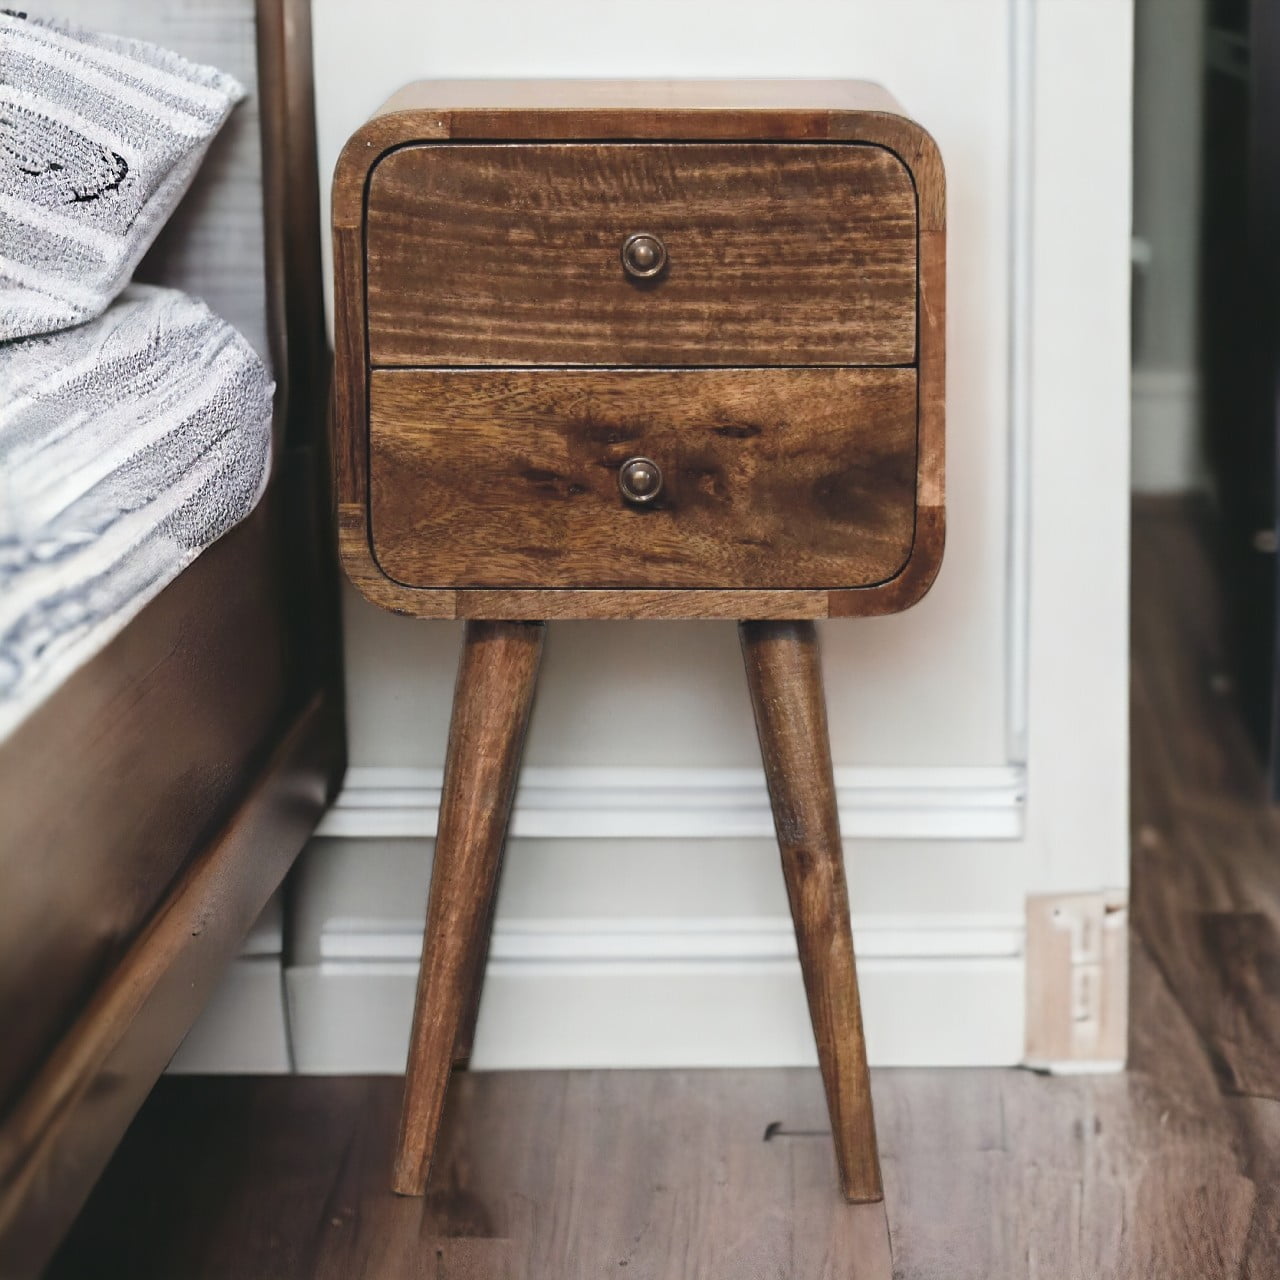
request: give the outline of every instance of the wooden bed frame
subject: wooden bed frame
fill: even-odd
[[[0,744],[0,1278],[38,1274],[72,1221],[119,1140],[337,790],[346,764],[337,579],[325,450],[330,360],[323,323],[309,0],[256,0],[258,92],[261,107],[267,326],[277,391],[272,481],[257,511],[196,561],[100,653]]]

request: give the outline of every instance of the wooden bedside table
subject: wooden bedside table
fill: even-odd
[[[546,625],[553,618],[713,618],[738,620],[845,1195],[857,1203],[882,1199],[814,619],[888,614],[913,604],[934,580],[943,548],[944,175],[934,142],[877,86],[838,82],[457,82],[416,83],[392,98],[345,146],[334,177],[336,356],[335,460],[342,558],[349,576],[371,601],[404,615],[468,620],[452,718],[394,1189],[423,1193],[452,1060],[466,1056],[487,946],[494,890]]]

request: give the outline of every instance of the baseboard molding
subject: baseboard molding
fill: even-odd
[[[288,1074],[292,1069],[288,1040],[281,955],[243,954],[230,965],[201,1015],[166,1068],[169,1074]]]
[[[512,836],[527,838],[766,838],[774,834],[762,770],[618,767],[614,768],[528,768],[523,772],[513,815]],[[1025,771],[1018,766],[935,768],[843,768],[835,771],[842,832],[849,838],[938,840],[1018,839],[1023,833]],[[337,801],[320,824],[317,835],[353,838],[433,837],[436,831],[442,771],[438,769],[352,767]]]
[[[792,923],[788,917],[629,917],[497,920],[490,947],[490,966],[564,965],[606,973],[621,965],[657,966],[796,961],[797,951]],[[971,916],[853,917],[858,960],[927,960],[1008,959],[1023,955],[1024,927],[1020,916]],[[317,946],[320,962],[407,962],[416,967],[423,942],[422,923],[337,918],[328,922]]]
[[[499,921],[495,930],[473,1062],[477,1069],[813,1065],[816,1058],[790,922],[784,918]],[[1013,1065],[1023,1054],[1023,931],[1021,918],[917,917],[854,920],[870,1058],[874,1065]],[[321,940],[319,961],[287,970],[296,1070],[308,1073],[400,1073],[404,1066],[421,938],[420,926],[336,920]]]

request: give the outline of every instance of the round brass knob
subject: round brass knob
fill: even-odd
[[[631,235],[624,241],[621,252],[623,267],[632,277],[640,279],[652,278],[661,272],[666,264],[667,256],[665,246],[657,236],[647,233],[637,233]]]
[[[620,491],[627,501],[639,504],[649,503],[657,497],[661,490],[663,481],[661,472],[657,464],[648,458],[638,457],[629,460],[621,465],[618,479]]]

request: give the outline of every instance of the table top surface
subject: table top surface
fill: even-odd
[[[429,79],[408,84],[389,98],[376,114],[413,110],[479,109],[484,110],[705,110],[726,111],[815,110],[904,113],[896,99],[882,86],[868,81],[801,79],[721,79],[699,80],[659,79]]]

